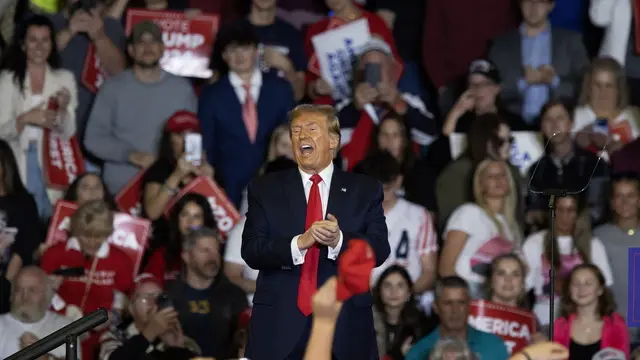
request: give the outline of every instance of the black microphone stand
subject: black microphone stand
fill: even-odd
[[[554,335],[555,305],[555,278],[556,274],[555,267],[555,251],[551,251],[549,260],[550,264],[549,274],[550,284],[549,314],[549,337],[550,341],[553,341]],[[549,197],[548,207],[550,218],[550,228],[549,228],[551,239],[552,248],[556,242],[555,231],[556,203],[556,198],[566,196],[567,194],[566,190],[553,189],[544,191]]]
[[[78,360],[77,337],[75,334],[70,334],[65,338],[66,348],[66,360]]]

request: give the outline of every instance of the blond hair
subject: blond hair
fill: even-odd
[[[616,60],[610,57],[602,57],[594,59],[584,77],[581,92],[579,99],[579,105],[584,106],[590,105],[591,100],[591,91],[594,75],[597,72],[609,72],[614,76],[617,90],[617,104],[618,109],[624,109],[628,107],[629,103],[629,97],[626,76],[623,66]]]
[[[517,191],[516,184],[507,163],[501,160],[493,159],[489,158],[484,160],[478,164],[473,176],[473,192],[475,203],[481,207],[496,225],[500,235],[505,236],[504,229],[496,214],[488,208],[487,202],[481,186],[482,178],[489,165],[495,163],[499,163],[504,169],[508,180],[509,190],[504,199],[502,214],[505,217],[507,226],[512,233],[513,239],[507,239],[512,241],[516,244],[516,248],[520,248],[522,240],[522,234],[519,226],[516,220],[517,196]]]
[[[269,163],[277,158],[277,146],[278,142],[282,136],[289,134],[289,126],[286,124],[282,124],[275,128],[271,136],[268,148],[268,151],[266,163]]]
[[[108,237],[113,231],[113,225],[114,217],[113,213],[106,202],[102,200],[92,200],[80,206],[76,211],[71,218],[70,231],[72,236]]]
[[[333,106],[327,105],[303,104],[297,106],[289,112],[288,117],[289,130],[291,130],[291,126],[294,121],[298,118],[305,114],[314,114],[324,116],[327,121],[329,132],[339,137],[340,139],[340,122],[337,116],[336,110]]]

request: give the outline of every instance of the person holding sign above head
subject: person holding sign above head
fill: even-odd
[[[630,351],[629,333],[625,321],[616,311],[616,307],[611,290],[605,285],[605,278],[599,268],[592,264],[583,264],[574,268],[569,275],[562,289],[561,317],[554,321],[554,341],[565,346],[569,349],[569,360],[577,360],[590,359],[602,349],[613,349],[623,352],[624,358],[629,359]]]
[[[318,57],[334,55],[336,54],[319,54],[313,44],[313,38],[324,33],[361,20],[365,20],[368,26],[369,36],[381,38],[389,47],[395,61],[399,65],[397,79],[402,71],[402,61],[396,48],[392,33],[382,18],[374,13],[364,10],[352,0],[325,0],[326,4],[333,13],[333,15],[309,26],[305,35],[305,52],[309,61],[306,74],[307,94],[316,104],[333,104],[335,99],[332,98],[334,90],[326,80],[321,77],[320,61]],[[353,53],[357,50],[349,46],[349,35],[357,36],[361,34],[344,34],[345,52]],[[350,68],[341,70],[347,78],[340,81],[349,82],[351,76]],[[348,62],[354,60],[349,58]]]
[[[302,359],[311,329],[311,296],[330,277],[336,274],[336,260],[353,238],[365,239],[372,248],[376,266],[383,264],[390,252],[387,229],[382,205],[383,193],[381,185],[374,180],[362,175],[343,172],[333,166],[332,162],[340,141],[339,121],[331,106],[300,105],[290,112],[289,121],[294,155],[299,168],[266,175],[253,181],[248,188],[248,209],[242,242],[241,254],[248,266],[259,271],[254,299],[248,345],[245,356],[254,360]],[[338,360],[369,360],[378,358],[371,308],[371,294],[365,293],[345,301],[336,329],[333,353]]]
[[[86,203],[78,208],[71,218],[70,237],[68,241],[52,245],[42,256],[40,266],[50,276],[57,294],[52,302],[53,309],[75,320],[101,307],[119,313],[124,309],[126,295],[133,287],[133,265],[128,255],[122,250],[110,244],[107,239],[113,232],[113,213],[107,204],[99,199]],[[82,344],[82,353],[91,354],[95,351],[100,332],[106,325],[89,332],[89,336]]]
[[[243,191],[262,166],[267,154],[267,149],[271,135],[275,128],[286,120],[287,112],[294,107],[294,96],[290,83],[271,72],[263,73],[257,66],[258,40],[251,25],[246,23],[238,23],[221,30],[216,40],[217,46],[221,49],[225,67],[222,71],[223,75],[219,80],[203,89],[201,94],[198,115],[201,123],[204,146],[209,161],[216,168],[217,176],[231,201],[236,207],[240,206]]]
[[[116,194],[139,173],[141,169],[147,169],[155,162],[157,147],[167,120],[178,111],[196,111],[196,99],[192,87],[186,79],[165,72],[160,66],[160,60],[164,51],[161,28],[151,21],[143,21],[135,25],[131,33],[128,51],[133,60],[132,68],[108,79],[101,88],[96,98],[87,127],[84,143],[87,149],[94,155],[104,161],[103,178],[111,194]]]
[[[35,198],[40,217],[44,220],[51,216],[53,203],[62,197],[63,193],[47,180],[46,172],[63,167],[64,159],[58,158],[59,152],[53,158],[44,145],[46,140],[70,139],[76,131],[75,114],[77,103],[77,93],[75,80],[70,72],[59,68],[60,60],[55,45],[55,33],[53,25],[48,18],[38,15],[29,18],[20,27],[10,47],[4,55],[0,73],[0,90],[2,106],[0,106],[0,138],[5,139],[11,147],[16,158],[19,173],[28,190]]]

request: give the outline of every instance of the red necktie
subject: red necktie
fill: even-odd
[[[317,276],[320,250],[316,244],[306,251],[304,263],[302,264],[297,303],[300,310],[306,317],[312,313],[311,299],[317,288]],[[309,195],[306,216],[305,230],[309,229],[314,222],[323,220],[323,215],[322,204],[318,184],[323,180],[318,174],[314,174],[311,178],[312,184]]]
[[[256,105],[252,97],[251,90],[251,86],[248,84],[244,84],[243,86],[245,90],[245,101],[242,107],[242,114],[246,129],[251,143],[255,143],[256,135],[257,134],[258,122]]]

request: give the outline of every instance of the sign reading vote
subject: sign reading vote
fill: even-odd
[[[628,294],[627,317],[627,323],[628,327],[640,327],[640,252],[640,248],[628,248]]]

